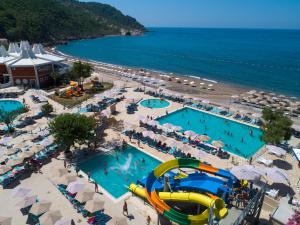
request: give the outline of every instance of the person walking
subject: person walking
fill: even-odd
[[[95,193],[99,193],[98,186],[96,182],[94,180],[95,189]]]
[[[64,161],[64,168],[67,168],[67,163],[65,158]]]
[[[147,219],[147,225],[150,225],[151,221],[151,218],[148,214]]]
[[[124,201],[123,208],[123,214],[124,216],[126,212],[126,216],[128,216],[128,208],[127,203],[128,202]]]
[[[76,165],[75,170],[77,177],[80,170],[78,166],[77,167]]]
[[[91,173],[89,172],[87,173],[88,177],[88,180],[90,183],[91,179]]]

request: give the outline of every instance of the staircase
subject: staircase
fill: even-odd
[[[266,194],[264,200],[263,204],[262,209],[263,210],[267,212],[271,212],[270,213],[272,212],[278,207],[279,203],[278,201],[274,199],[267,195]]]

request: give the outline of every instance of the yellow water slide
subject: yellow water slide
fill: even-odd
[[[225,217],[227,214],[227,208],[225,208],[224,202],[222,199],[215,197],[210,197],[206,195],[197,193],[175,192],[174,193],[168,192],[159,192],[158,194],[160,199],[164,201],[191,202],[199,204],[204,206],[208,208],[200,214],[198,215],[188,215],[188,220],[192,222],[189,224],[203,224],[207,223],[209,215],[209,211],[210,207],[214,205],[214,213],[216,217],[221,218]],[[129,188],[130,191],[141,197],[146,199],[146,196],[145,189],[135,184],[131,184]]]

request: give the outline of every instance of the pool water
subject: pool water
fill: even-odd
[[[91,178],[95,180],[95,181],[115,198],[118,198],[129,191],[127,188],[133,181],[135,183],[139,179],[147,177],[149,173],[157,166],[162,163],[132,146],[127,146],[124,150],[116,151],[108,153],[102,153],[80,164],[79,163],[79,168],[86,173],[91,172]],[[105,167],[108,173],[105,175]],[[143,158],[145,161],[141,162]]]
[[[143,100],[140,104],[145,107],[150,108],[164,108],[169,106],[171,104],[167,101],[162,99],[145,99],[147,100]]]
[[[208,143],[214,140],[221,140],[225,144],[224,149],[237,155],[241,156],[245,158],[249,158],[257,152],[265,143],[261,140],[262,131],[260,129],[217,116],[213,115],[200,111],[189,108],[184,108],[179,110],[157,119],[161,125],[166,123],[170,123],[177,126],[181,126],[184,130],[182,131],[191,130],[198,134],[204,134],[208,135],[211,139]],[[249,134],[252,132],[252,135]]]
[[[1,100],[0,103],[0,109],[5,111],[7,112],[11,112],[15,110],[23,108],[24,106],[21,102],[13,100]]]

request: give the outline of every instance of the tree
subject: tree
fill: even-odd
[[[57,82],[60,78],[61,77],[59,73],[57,72],[52,72],[50,75],[51,78],[53,79],[55,87],[57,84]]]
[[[263,134],[262,138],[265,142],[273,144],[278,144],[282,142],[284,140],[286,141],[290,139],[292,135],[292,129],[291,127],[293,123],[292,120],[285,116],[283,112],[278,110],[277,111],[273,111],[269,108],[264,108],[262,113],[264,113],[262,117],[264,121],[262,126]]]
[[[25,112],[26,112],[26,108],[23,108],[8,112],[9,111],[4,111],[4,110],[0,108],[0,123],[4,123],[7,127],[8,132],[11,132],[15,129],[12,126],[13,121],[21,114]]]
[[[94,136],[95,132],[96,122],[94,118],[78,114],[70,114],[62,114],[58,116],[53,120],[49,122],[49,128],[50,132],[54,137],[57,144],[65,149],[66,152],[69,151],[72,146],[76,143],[82,144],[87,140],[91,140]]]
[[[76,61],[78,62],[74,62],[72,68],[71,73],[71,77],[77,80],[78,81],[78,85],[82,87],[83,80],[86,78],[90,77],[93,71],[93,67],[88,63],[84,63],[80,61]]]
[[[53,106],[49,103],[45,103],[47,104],[44,104],[41,108],[42,113],[46,116],[49,116],[53,111]]]

